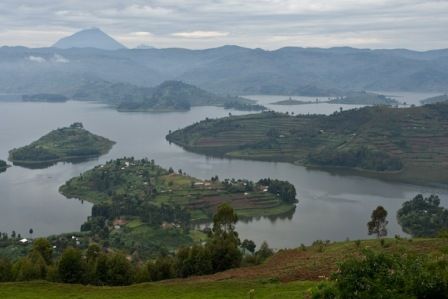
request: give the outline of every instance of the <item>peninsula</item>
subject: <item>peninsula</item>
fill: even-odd
[[[252,115],[234,116],[214,120],[208,119],[171,133],[166,137],[170,141],[194,152],[234,158],[290,162],[308,166],[332,169],[351,169],[365,175],[406,182],[421,184],[444,185],[448,184],[448,174],[445,170],[448,166],[448,103],[442,103],[418,107],[400,108],[376,106],[338,112],[329,116],[317,115],[301,115],[293,116],[281,113],[267,112]]]

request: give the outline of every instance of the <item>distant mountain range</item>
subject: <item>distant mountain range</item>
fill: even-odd
[[[266,94],[324,96],[340,96],[340,91],[363,90],[448,92],[448,49],[420,52],[401,49],[391,50],[380,50],[358,49],[344,47],[326,49],[289,47],[271,51],[230,46],[201,50],[193,50],[176,48],[162,49],[126,49],[98,29],[89,29],[57,42],[54,47],[34,49],[22,47],[0,47],[0,93],[65,93],[75,90],[87,82],[98,81],[107,81],[117,83],[128,83],[144,87],[152,87],[168,80],[178,80],[195,85],[206,90],[224,95]],[[98,39],[86,38],[99,35]]]
[[[70,36],[62,38],[53,45],[53,47],[58,48],[64,49],[75,48],[94,48],[106,50],[112,50],[125,49],[126,47],[118,42],[114,39],[99,29],[97,28],[92,28],[90,29],[82,30]]]

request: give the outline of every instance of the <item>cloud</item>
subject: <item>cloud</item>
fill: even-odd
[[[285,46],[321,46],[341,45],[361,47],[426,49],[437,48],[448,48],[448,40],[443,37],[448,36],[448,0],[442,0],[215,0],[211,1],[195,0],[102,0],[92,1],[70,0],[1,0],[0,5],[0,45],[22,45],[34,47],[48,46],[60,38],[85,28],[99,27],[130,47],[147,41],[158,47],[186,47],[195,48],[214,47],[226,44],[236,44],[253,48],[258,47],[273,49]]]
[[[140,36],[145,37],[152,36],[152,33],[144,31],[140,31],[138,32],[131,32],[130,34],[134,36]]]
[[[59,63],[69,63],[70,61],[66,58],[61,55],[57,54],[56,54],[51,58],[52,62]]]
[[[196,39],[209,38],[224,37],[229,35],[229,32],[209,31],[193,31],[189,32],[178,32],[171,34],[172,36],[186,38],[192,38]]]
[[[33,55],[29,56],[28,55],[27,59],[32,62],[41,63],[46,62],[46,59],[42,57],[38,56],[31,56]]]

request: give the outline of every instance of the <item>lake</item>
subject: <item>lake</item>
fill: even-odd
[[[166,168],[181,169],[191,175],[205,180],[217,174],[220,178],[247,178],[253,180],[268,177],[288,180],[296,186],[299,202],[295,214],[272,219],[262,218],[238,223],[237,228],[242,238],[249,238],[259,243],[265,240],[274,248],[297,247],[302,243],[308,244],[315,240],[338,240],[367,238],[367,222],[373,209],[382,204],[389,212],[389,235],[404,235],[396,221],[395,215],[402,202],[410,199],[418,193],[436,193],[441,197],[443,205],[448,204],[448,190],[388,182],[356,176],[331,174],[325,171],[311,170],[292,164],[212,158],[188,152],[177,146],[166,141],[165,136],[169,130],[175,130],[206,118],[225,117],[230,111],[233,115],[248,113],[214,107],[199,107],[187,112],[159,113],[120,113],[101,104],[70,101],[66,103],[38,103],[0,102],[0,159],[6,160],[10,149],[28,144],[51,130],[79,121],[90,131],[118,142],[108,154],[99,158],[78,164],[60,163],[44,169],[31,169],[15,166],[0,174],[0,232],[9,232],[13,230],[29,237],[28,229],[33,228],[35,237],[79,230],[80,226],[91,213],[91,204],[73,199],[67,199],[58,193],[58,189],[66,180],[108,160],[126,156],[154,159],[156,163]],[[312,104],[297,106],[295,113],[332,113],[340,108],[349,109],[347,105]],[[264,100],[274,102],[277,98],[264,96]]]

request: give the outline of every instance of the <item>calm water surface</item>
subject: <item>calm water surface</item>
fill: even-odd
[[[6,159],[10,149],[28,144],[51,130],[80,120],[88,130],[118,142],[109,153],[101,158],[77,164],[60,163],[45,169],[31,169],[15,166],[0,174],[0,231],[9,232],[14,230],[27,237],[29,228],[33,228],[35,235],[46,235],[79,230],[80,226],[91,213],[91,204],[73,199],[67,199],[58,193],[58,187],[70,178],[108,160],[125,156],[148,157],[164,167],[180,168],[191,175],[204,179],[217,175],[221,178],[248,178],[254,180],[266,177],[288,180],[296,186],[300,202],[294,214],[274,219],[263,218],[238,223],[237,228],[242,238],[250,238],[259,243],[265,239],[275,248],[295,247],[302,243],[308,244],[317,239],[336,240],[367,238],[366,224],[373,209],[378,205],[383,205],[389,212],[389,235],[403,234],[395,219],[395,213],[402,203],[418,193],[436,193],[441,196],[443,204],[447,205],[448,191],[417,186],[385,182],[363,177],[335,175],[290,164],[212,158],[188,152],[173,144],[169,144],[164,138],[168,131],[178,129],[207,117],[212,118],[227,116],[230,111],[214,107],[195,108],[188,112],[152,114],[146,113],[119,113],[100,104],[76,102],[58,103],[26,103],[0,102],[0,159]],[[342,105],[319,104],[295,106],[295,113],[332,113]],[[261,102],[279,100],[265,97]],[[243,112],[231,111],[235,115]]]

